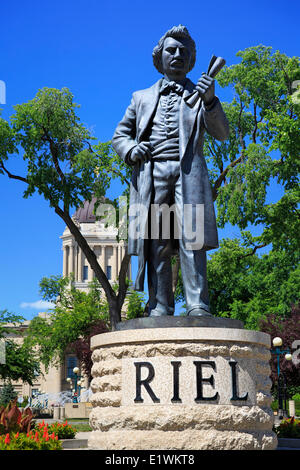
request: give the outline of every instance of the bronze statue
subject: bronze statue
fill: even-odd
[[[186,27],[180,25],[167,31],[153,51],[153,61],[156,68],[164,76],[149,88],[135,92],[123,118],[117,127],[112,140],[113,148],[125,162],[133,167],[130,194],[130,208],[139,206],[147,209],[139,212],[139,236],[135,237],[129,232],[128,248],[130,254],[138,256],[139,266],[135,286],[135,290],[144,290],[145,269],[147,265],[150,316],[174,315],[174,298],[172,290],[172,280],[171,257],[176,246],[179,252],[186,303],[187,315],[192,316],[210,315],[206,270],[206,251],[218,247],[218,238],[211,187],[203,151],[204,133],[207,132],[215,138],[222,141],[228,138],[229,126],[219,100],[215,95],[213,74],[203,74],[195,85],[186,76],[195,64],[196,54],[195,44]],[[152,207],[163,207],[175,207],[175,215],[170,236],[164,236],[162,228],[164,224],[163,210],[158,212],[158,236],[148,236],[154,219],[150,215]],[[222,67],[214,56],[209,67]],[[189,208],[187,217],[184,209]],[[192,238],[198,235],[198,242]],[[197,214],[201,214],[200,223]]]

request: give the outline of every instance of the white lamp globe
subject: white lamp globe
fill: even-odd
[[[272,342],[274,347],[280,347],[282,344],[282,339],[279,337],[275,337]]]
[[[78,374],[79,370],[79,368],[78,367],[74,367],[73,370],[74,374]]]
[[[285,353],[285,358],[287,361],[291,361],[292,359],[292,354],[288,353],[286,355]]]

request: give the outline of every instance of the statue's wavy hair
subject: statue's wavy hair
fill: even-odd
[[[196,58],[196,46],[194,41],[190,35],[186,27],[182,25],[173,27],[164,34],[161,38],[158,43],[154,48],[152,54],[153,59],[153,63],[158,72],[163,74],[161,58],[164,42],[167,37],[171,37],[175,39],[181,39],[183,38],[188,40],[190,44],[191,52],[191,56],[190,67],[188,71],[191,71],[195,64]]]

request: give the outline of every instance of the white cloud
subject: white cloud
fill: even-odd
[[[23,302],[20,304],[20,308],[32,308],[38,310],[43,310],[52,308],[56,307],[54,303],[42,300],[37,300],[39,301],[31,302]]]

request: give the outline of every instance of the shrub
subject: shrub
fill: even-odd
[[[62,450],[62,444],[54,433],[50,436],[48,433],[44,433],[30,431],[29,433],[7,433],[6,435],[0,436],[0,450]]]
[[[48,431],[49,435],[53,433],[58,436],[58,439],[72,439],[76,436],[77,429],[68,424],[67,420],[66,419],[65,423],[59,423],[57,422],[50,425],[49,424],[45,424],[44,421],[36,426],[36,430],[43,431],[44,432]]]
[[[278,427],[274,427],[273,429],[279,438],[300,438],[300,420],[293,417],[292,418],[286,419],[283,420]]]
[[[20,411],[17,405],[17,400],[14,400],[5,407],[4,406],[0,407],[0,435],[15,432],[25,433],[29,432],[33,424],[32,422],[33,416],[32,412],[30,408]]]
[[[0,391],[0,406],[6,406],[11,402],[16,400],[18,395],[17,394],[11,382],[8,382],[3,385]]]

